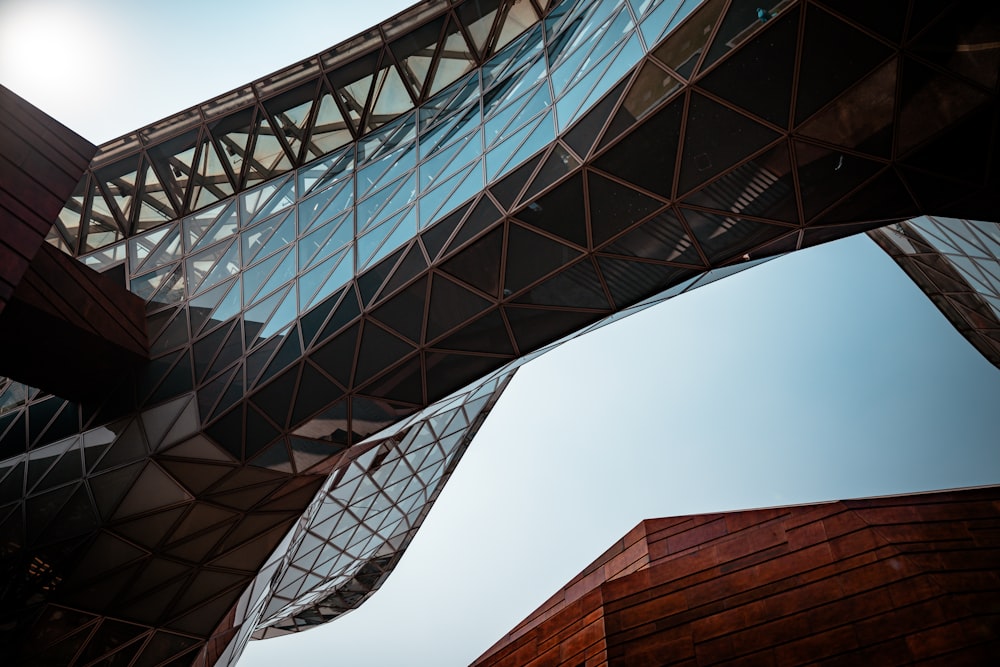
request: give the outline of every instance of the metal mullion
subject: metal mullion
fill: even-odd
[[[703,271],[715,268],[708,259],[706,254],[688,222],[684,216],[681,208],[675,204],[671,204],[671,208],[673,213],[680,223],[685,233],[698,254],[703,263]]]
[[[446,19],[442,22],[442,27],[436,44],[431,55],[431,63],[421,87],[417,94],[415,109],[426,102],[430,88],[436,74],[441,57],[444,50],[444,45],[448,35],[448,29],[453,21],[458,22],[453,8],[450,7],[442,16]]]
[[[142,202],[147,202],[154,208],[162,213],[168,214],[168,220],[157,225],[158,227],[178,218],[176,210],[164,211],[161,203],[151,196],[147,200],[146,193],[146,177],[148,169],[143,167],[152,168],[154,173],[158,178],[163,191],[166,195],[169,202],[173,203],[173,200],[169,192],[167,187],[163,186],[163,180],[153,166],[153,163],[143,150],[138,176],[137,174],[137,188],[136,186],[137,197],[140,201],[140,206],[136,206],[135,221],[137,224]]]

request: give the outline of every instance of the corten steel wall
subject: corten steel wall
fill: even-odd
[[[80,178],[86,171],[97,148],[78,135],[49,117],[4,87],[0,85],[0,231],[0,313],[6,304],[50,230],[53,222]]]
[[[1000,661],[1000,487],[851,500],[789,507],[645,520],[475,662],[476,667],[615,665],[639,666],[735,664],[748,665],[857,665],[861,664],[986,665]]]
[[[9,90],[0,85],[0,351],[0,374],[68,398],[81,398],[89,392],[108,388],[104,381],[113,377],[126,360],[139,361],[147,356],[144,303],[109,277],[103,276],[66,256],[44,240],[77,182],[86,171],[97,148]]]

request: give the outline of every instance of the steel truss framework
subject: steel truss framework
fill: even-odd
[[[975,4],[781,2],[765,8],[739,0],[682,3],[607,1],[542,7],[531,2],[422,4],[406,15],[406,38],[389,25],[292,69],[249,88],[248,106],[222,98],[106,146],[49,239],[99,270],[113,272],[147,300],[152,361],[109,394],[77,405],[9,381],[0,388],[0,532],[5,555],[4,622],[27,663],[186,664],[233,660],[259,623],[259,637],[316,624],[356,606],[391,569],[513,367],[552,343],[766,258],[926,214],[998,220],[996,152],[1000,29],[995,8]]]
[[[1000,229],[995,223],[924,216],[869,232],[870,236],[888,253],[927,295],[963,336],[993,364],[1000,367]]]

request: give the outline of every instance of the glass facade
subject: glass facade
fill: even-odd
[[[233,662],[246,640],[310,628],[358,606],[381,582],[402,553],[483,418],[518,366],[566,339],[783,253],[916,217],[934,207],[925,197],[959,200],[955,178],[917,187],[927,170],[908,167],[950,150],[984,151],[972,130],[992,121],[997,66],[962,60],[932,63],[944,39],[963,54],[992,10],[939,12],[919,25],[903,15],[798,2],[612,0],[548,3],[530,0],[429,1],[324,54],[105,145],[54,225],[49,241],[145,300],[151,361],[122,375],[114,391],[76,403],[7,380],[0,384],[0,532],[9,580],[2,607],[30,660],[84,664],[116,656],[126,664]],[[980,205],[996,192],[981,183],[962,199]],[[840,47],[853,57],[832,63],[827,55]]]
[[[997,223],[932,216],[922,216],[868,233],[900,266],[928,296],[963,336],[992,363],[1000,368],[1000,227]]]

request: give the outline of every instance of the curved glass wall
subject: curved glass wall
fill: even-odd
[[[124,264],[132,291],[148,301],[169,304],[185,300],[215,321],[224,321],[242,311],[247,322],[258,325],[261,340],[280,332],[299,316],[446,214],[516,168],[571,126],[639,61],[651,43],[681,20],[699,3],[603,1],[595,3],[562,3],[479,69],[463,76],[419,108],[401,115],[365,137],[285,175],[230,196],[181,219],[167,222],[81,257],[97,271]],[[565,152],[567,169],[580,164],[576,157]]]

